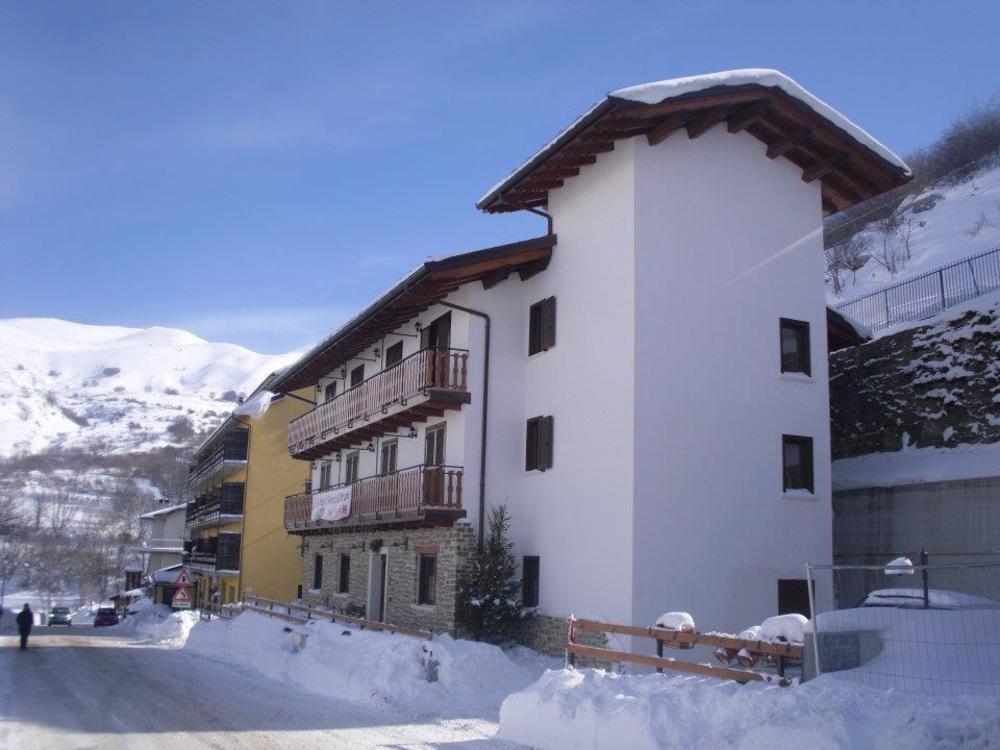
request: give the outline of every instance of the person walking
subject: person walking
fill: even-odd
[[[20,650],[27,650],[27,642],[33,625],[34,615],[28,603],[25,603],[21,612],[17,615],[16,620],[20,636]]]

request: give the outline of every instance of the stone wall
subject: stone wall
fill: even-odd
[[[368,616],[369,577],[374,548],[387,553],[388,581],[385,622],[457,635],[456,616],[457,586],[458,577],[471,560],[476,548],[476,533],[467,523],[454,526],[379,532],[307,536],[303,568],[303,597],[308,604],[326,606],[345,614]],[[422,552],[437,555],[437,578],[434,605],[417,604],[418,584],[418,557]],[[350,555],[349,593],[338,593],[341,554]],[[312,589],[316,554],[323,555],[322,588]]]
[[[963,443],[994,443],[1000,439],[1000,297],[979,299],[975,309],[952,311],[933,324],[900,331],[864,345],[835,352],[830,356],[830,380],[832,451],[834,460],[873,453],[897,451],[904,447],[953,447]]]

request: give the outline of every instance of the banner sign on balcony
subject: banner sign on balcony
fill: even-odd
[[[312,493],[312,506],[311,521],[336,521],[349,517],[351,509],[352,486],[348,486],[335,488]]]

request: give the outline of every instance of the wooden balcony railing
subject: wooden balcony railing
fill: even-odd
[[[429,466],[419,465],[390,473],[361,479],[351,483],[351,507],[349,516],[342,521],[332,522],[322,521],[312,522],[313,493],[303,493],[285,498],[284,521],[287,530],[309,526],[346,525],[360,521],[367,523],[378,521],[392,522],[401,517],[418,517],[429,510],[460,511],[462,507],[463,468],[451,466]]]
[[[434,390],[467,393],[467,350],[424,348],[304,414],[291,422],[288,431],[289,448],[293,455],[322,442],[327,436],[350,428],[353,424],[387,412],[390,407],[400,404],[405,405],[407,400]]]

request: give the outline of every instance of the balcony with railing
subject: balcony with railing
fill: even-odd
[[[205,485],[224,480],[246,466],[248,454],[248,441],[249,431],[244,429],[230,431],[225,434],[222,444],[212,451],[198,457],[195,463],[189,468],[188,479],[188,486],[193,490]]]
[[[240,521],[244,511],[245,485],[241,483],[225,483],[221,486],[202,496],[189,505],[186,511],[185,525],[189,532],[199,529],[215,527]]]
[[[240,565],[240,556],[241,534],[227,534],[210,538],[198,539],[186,544],[187,549],[183,556],[184,565],[190,569],[220,575],[226,575],[238,573]]]
[[[406,428],[432,417],[440,417],[448,409],[459,409],[471,400],[467,382],[467,351],[459,349],[441,349],[429,347],[420,350],[316,407],[290,423],[288,433],[289,451],[296,459],[311,460],[361,443],[386,433]]]
[[[286,497],[284,509],[285,529],[291,533],[305,533],[311,530],[326,529],[349,529],[361,526],[391,526],[399,524],[448,524],[466,515],[462,507],[463,471],[462,467],[418,465],[386,474],[361,479],[319,491]],[[342,492],[348,488],[349,505],[347,516],[339,520],[326,520],[314,511],[321,503],[324,493]]]

